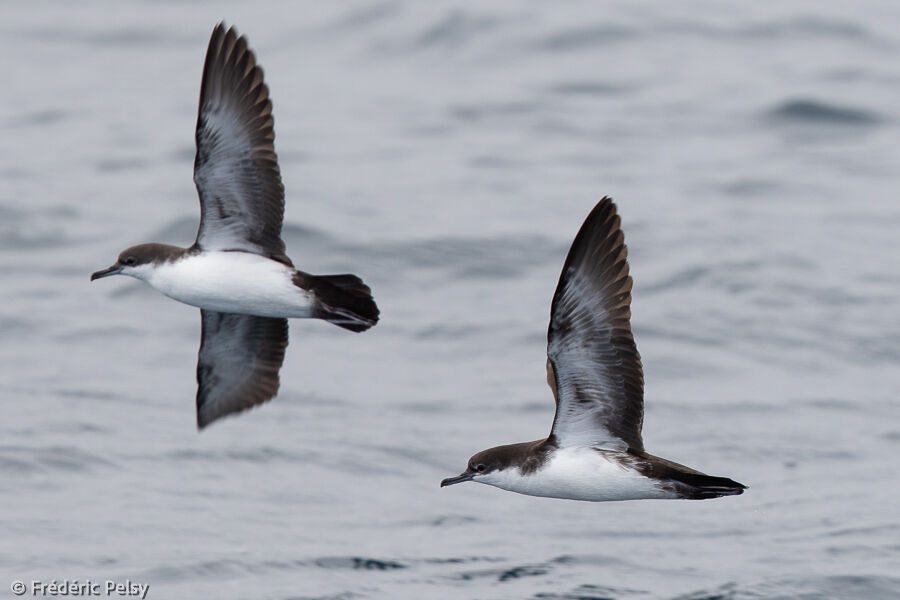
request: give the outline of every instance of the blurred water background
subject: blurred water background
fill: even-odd
[[[897,598],[900,594],[900,522],[897,456],[900,449],[900,203],[897,196],[900,101],[900,5],[889,1],[853,3],[579,2],[104,2],[3,2],[0,23],[0,337],[0,596],[12,580],[115,580],[148,583],[151,599],[602,599]],[[194,400],[200,313],[129,279],[87,280],[128,245],[149,240],[190,245],[200,215],[191,177],[198,88],[208,34],[221,18],[247,35],[265,69],[275,106],[277,146],[287,192],[285,240],[293,262],[309,272],[355,272],[372,285],[383,322],[359,336],[325,323],[293,320],[279,397],[263,407],[196,432]],[[649,501],[597,504],[532,498],[474,484],[438,489],[478,449],[546,436],[554,411],[544,379],[545,337],[551,298],[568,245],[593,204],[607,193],[619,203],[634,278],[633,325],[647,380],[644,437],[648,451],[751,486],[744,496],[703,502]]]

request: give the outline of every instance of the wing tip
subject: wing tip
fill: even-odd
[[[553,302],[555,306],[571,274],[582,268],[590,269],[590,278],[605,282],[600,291],[607,297],[626,295],[617,302],[630,305],[630,295],[632,284],[628,262],[628,251],[616,205],[610,196],[604,196],[592,209],[575,236],[565,260]]]
[[[280,382],[277,377],[273,390],[266,390],[260,397],[254,397],[249,399],[249,404],[239,406],[235,408],[229,408],[225,410],[213,411],[213,407],[198,399],[196,411],[197,423],[197,431],[201,432],[214,423],[223,419],[240,415],[265,405],[277,397],[280,386]]]

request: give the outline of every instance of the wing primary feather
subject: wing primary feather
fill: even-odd
[[[284,208],[284,190],[274,146],[274,121],[271,102],[263,71],[244,37],[220,23],[213,31],[208,48],[202,80],[196,134],[197,149],[194,167],[194,178],[201,204],[201,220],[195,246],[207,250],[239,250],[257,253],[290,265],[281,236]]]
[[[559,445],[590,444],[611,449],[643,451],[641,432],[643,416],[643,378],[642,367],[630,327],[632,281],[627,260],[627,250],[615,204],[606,196],[594,207],[577,234],[564,264],[553,300],[548,335],[548,379],[558,404],[551,434]]]

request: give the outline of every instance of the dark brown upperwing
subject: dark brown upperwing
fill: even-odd
[[[567,256],[553,300],[548,335],[548,380],[558,403],[551,435],[559,445],[591,444],[612,449],[642,452],[643,384],[642,364],[633,339],[630,324],[631,280],[627,259],[627,251],[615,204],[606,196],[591,211],[577,235]]]
[[[195,245],[206,250],[241,250],[258,253],[290,265],[281,236],[284,207],[284,191],[274,146],[274,122],[268,88],[264,81],[263,73],[243,36],[238,36],[234,28],[226,29],[221,22],[214,30],[209,43],[203,74],[196,132],[197,149],[194,168],[194,179],[201,203],[201,221]]]

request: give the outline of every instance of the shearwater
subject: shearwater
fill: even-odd
[[[284,210],[284,191],[274,146],[274,123],[268,87],[245,38],[221,23],[214,28],[209,44],[202,77],[197,125],[194,179],[200,199],[201,219],[195,243],[187,248],[155,243],[141,244],[122,251],[114,265],[91,275],[91,280],[118,274],[143,280],[165,295],[201,309],[202,335],[197,371],[197,425],[201,429],[218,418],[263,403],[278,393],[280,369],[288,341],[287,317],[320,318],[357,333],[376,325],[380,313],[367,286],[355,274],[312,275],[296,269],[286,254],[281,234]]]
[[[615,204],[606,196],[591,211],[576,237],[566,259],[552,303],[548,337],[547,381],[556,399],[556,412],[550,435],[546,439],[491,448],[473,455],[462,475],[442,480],[441,487],[471,480],[527,495],[590,501],[610,501],[659,498],[704,499],[741,494],[746,486],[727,478],[711,476],[645,452],[641,434],[643,415],[643,371],[630,326],[632,281],[627,260],[627,251]]]

